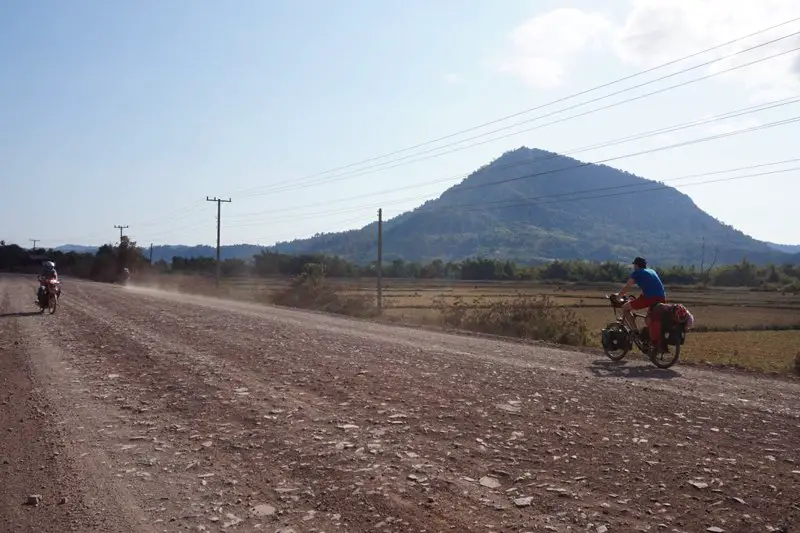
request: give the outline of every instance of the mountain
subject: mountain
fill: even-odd
[[[792,254],[796,254],[800,253],[800,245],[791,245],[771,243],[766,243],[773,249],[782,252]]]
[[[383,236],[384,256],[388,261],[398,257],[408,261],[458,260],[479,255],[487,257],[532,262],[556,259],[629,260],[640,254],[655,263],[710,264],[717,253],[717,263],[736,263],[745,257],[754,262],[800,262],[800,254],[790,256],[717,220],[703,211],[685,194],[656,182],[607,166],[586,163],[551,152],[522,147],[504,154],[443,193],[440,197],[384,223]],[[286,253],[329,253],[360,262],[371,262],[377,257],[377,222],[363,228],[276,244],[271,250]],[[704,259],[702,242],[706,242]]]
[[[95,253],[98,248],[94,246],[87,246],[81,245],[68,244],[56,247],[54,250],[59,251],[66,253],[72,252],[81,253]]]
[[[175,257],[189,258],[208,257],[212,258],[216,256],[216,249],[214,246],[202,245],[188,246],[184,245],[161,245],[153,247],[153,261],[156,262],[163,259],[169,263]],[[221,259],[240,259],[247,260],[260,253],[265,248],[262,246],[247,244],[237,244],[235,245],[224,245],[220,247],[220,253]],[[149,249],[145,247],[145,255],[148,255]]]

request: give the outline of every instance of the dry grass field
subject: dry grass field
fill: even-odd
[[[800,296],[740,288],[702,288],[674,286],[668,288],[669,300],[685,304],[696,317],[696,330],[691,332],[682,353],[682,362],[742,367],[753,370],[786,374],[795,372],[795,359],[800,356]],[[429,325],[442,325],[442,317],[436,306],[454,302],[458,299],[469,305],[481,305],[512,298],[518,295],[548,295],[557,305],[571,307],[589,328],[589,346],[599,347],[599,330],[614,318],[612,309],[603,298],[604,294],[618,290],[618,285],[555,285],[509,282],[451,282],[439,280],[389,280],[383,284],[383,319],[398,323]],[[223,281],[219,295],[240,300],[268,301],[272,293],[285,287],[287,282],[279,280],[232,279]],[[345,293],[372,295],[377,291],[373,280],[328,280]]]
[[[685,304],[696,318],[696,330],[691,333],[682,353],[682,361],[688,362],[735,366],[766,372],[789,373],[795,370],[795,360],[800,352],[800,297],[772,292],[761,292],[748,289],[705,289],[674,287],[669,290],[670,300]],[[384,292],[385,316],[400,322],[435,324],[440,317],[433,303],[438,298],[453,301],[459,296],[468,302],[481,297],[484,302],[512,297],[519,293],[549,295],[560,305],[572,307],[581,318],[585,320],[590,331],[590,346],[599,347],[599,330],[614,318],[613,311],[603,298],[604,294],[618,290],[617,286],[556,287],[543,285],[511,286],[467,285],[417,288],[412,286],[390,285]]]

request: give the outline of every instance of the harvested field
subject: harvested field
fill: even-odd
[[[741,288],[714,288],[704,289],[682,286],[667,287],[670,298],[688,306],[696,318],[696,328],[685,348],[684,363],[709,363],[736,366],[753,370],[786,373],[794,373],[794,360],[800,348],[800,296]],[[476,282],[429,280],[390,280],[384,280],[384,310],[382,318],[388,322],[437,326],[442,324],[441,313],[436,309],[437,304],[451,304],[458,299],[469,305],[486,305],[515,298],[519,294],[531,296],[546,295],[559,305],[570,307],[586,322],[590,332],[588,346],[599,347],[599,330],[613,319],[613,313],[602,295],[619,290],[619,285],[595,284],[561,285],[507,282]],[[286,280],[225,279],[218,295],[238,300],[268,302],[271,294],[287,285]],[[374,294],[376,280],[327,280],[345,293]],[[204,284],[182,282],[185,290],[198,293],[218,294],[205,280]],[[159,283],[173,289],[177,284],[170,285],[169,276],[161,276]]]

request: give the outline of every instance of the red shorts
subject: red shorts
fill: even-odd
[[[648,309],[652,306],[658,303],[665,303],[666,299],[662,297],[657,296],[653,297],[645,297],[641,295],[630,302],[631,308],[633,310],[637,310]]]

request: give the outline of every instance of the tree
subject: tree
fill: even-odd
[[[780,282],[780,276],[776,269],[775,264],[770,264],[768,268],[767,283],[776,283]]]
[[[115,256],[115,247],[109,244],[107,244],[100,247],[97,251],[89,273],[89,277],[96,281],[110,282],[115,280],[116,261]]]
[[[503,268],[503,277],[508,280],[515,279],[516,275],[516,265],[510,261],[507,260]]]
[[[246,275],[248,272],[248,265],[243,259],[227,259],[222,262],[220,267],[222,276],[229,277]]]
[[[469,259],[462,262],[460,270],[461,274],[461,279],[468,280],[487,280],[502,279],[503,266],[498,261],[482,257],[474,259]]]
[[[130,240],[129,236],[122,236],[120,243],[116,250],[116,260],[117,272],[121,272],[125,268],[135,271],[144,263],[148,262],[141,250],[136,247],[136,242]]]
[[[542,279],[557,280],[567,280],[569,276],[569,272],[566,266],[562,262],[558,261],[554,261],[548,265],[541,273]]]

